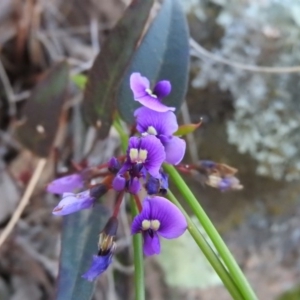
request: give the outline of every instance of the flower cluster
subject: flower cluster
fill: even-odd
[[[171,83],[165,80],[158,82],[151,91],[149,79],[138,73],[133,73],[130,78],[130,86],[133,92],[134,100],[143,105],[134,112],[137,135],[130,137],[126,155],[118,158],[113,157],[108,163],[95,167],[82,168],[75,174],[69,175],[55,180],[48,185],[48,192],[56,194],[62,194],[62,199],[54,209],[52,214],[59,215],[66,215],[84,209],[93,207],[97,202],[110,188],[118,192],[115,208],[112,216],[101,233],[98,248],[98,254],[93,257],[91,268],[82,276],[89,281],[93,280],[106,270],[112,261],[112,256],[115,249],[115,240],[118,224],[117,219],[119,208],[125,192],[132,194],[139,209],[139,213],[133,220],[131,230],[132,234],[142,234],[144,243],[144,255],[160,254],[160,245],[159,236],[168,239],[176,238],[183,234],[187,227],[186,219],[178,208],[168,200],[162,196],[166,194],[168,187],[168,176],[162,171],[162,163],[177,165],[181,162],[185,153],[186,145],[185,141],[174,134],[178,129],[177,117],[174,113],[175,108],[164,105],[161,100],[171,92]],[[147,196],[142,202],[138,194],[143,187],[147,192]],[[94,184],[95,178],[102,178],[102,182]]]

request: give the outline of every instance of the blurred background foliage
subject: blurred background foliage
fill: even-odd
[[[299,176],[300,172],[299,99],[299,72],[288,72],[282,68],[300,66],[300,2],[296,0],[230,0],[180,0],[188,19],[191,38],[190,58],[191,68],[187,105],[183,105],[181,117],[183,121],[197,121],[203,117],[203,126],[188,138],[189,148],[185,161],[191,162],[201,158],[229,164],[239,169],[239,176],[245,188],[239,192],[222,193],[202,186],[191,178],[187,179],[245,272],[260,299],[298,299],[300,280],[300,199]],[[125,0],[54,1],[30,0],[1,0],[0,5],[0,178],[1,203],[0,218],[1,229],[5,228],[39,159],[23,147],[15,125],[24,122],[24,104],[29,102],[39,88],[38,84],[62,59],[68,62],[71,76],[87,73],[111,30],[123,13],[129,2]],[[53,158],[51,158],[38,188],[9,239],[0,247],[0,299],[26,300],[53,299],[60,249],[61,219],[52,217],[51,210],[58,199],[43,192],[44,187],[53,175]],[[164,243],[162,256],[145,260],[147,293],[148,299],[186,299],[227,300],[229,296],[203,258],[196,253],[193,241],[185,235],[177,241]],[[114,130],[103,142],[96,138],[94,151],[89,151],[96,135],[85,124],[81,115],[83,92],[70,79],[66,93],[58,95],[73,109],[65,114],[60,105],[50,108],[45,127],[51,124],[51,113],[64,116],[67,123],[62,145],[57,171],[62,171],[69,167],[71,158],[77,160],[83,156],[91,163],[99,163],[110,155],[120,143]],[[118,234],[118,254],[112,269],[98,281],[94,299],[132,299],[132,275],[130,241],[126,211],[123,207],[122,226]],[[32,106],[30,115],[42,118]]]

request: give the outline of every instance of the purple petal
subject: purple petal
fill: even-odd
[[[114,174],[117,174],[121,167],[120,162],[116,159],[118,158],[112,157],[108,163],[108,170]]]
[[[144,206],[148,202],[150,206],[150,216],[151,220],[156,220],[160,221],[160,226],[157,232],[159,234],[163,237],[169,239],[176,238],[183,234],[187,227],[187,223],[185,218],[177,206],[176,206],[168,200],[162,197],[157,196],[152,198],[147,198],[144,202]]]
[[[62,199],[55,208],[54,208],[52,213],[55,215],[65,215],[76,212],[80,210],[86,209],[92,207],[94,203],[95,199],[91,197],[89,191],[85,191],[78,194],[68,193],[64,193],[62,197]]]
[[[132,194],[137,194],[141,189],[141,185],[139,179],[136,177],[133,178],[133,179],[129,181],[128,191]]]
[[[61,194],[69,192],[74,192],[84,187],[84,183],[83,179],[81,175],[76,173],[71,175],[66,176],[56,179],[50,183],[47,187],[47,191],[50,193],[57,194]]]
[[[129,139],[129,143],[128,141],[129,145],[127,151],[128,154],[130,151],[130,149],[134,148],[138,149],[136,148],[139,148],[140,144],[140,138],[136,137],[132,137]]]
[[[153,94],[154,94],[160,99],[161,99],[167,96],[171,91],[171,83],[169,81],[165,80],[161,81],[159,81],[155,86],[153,90]]]
[[[139,233],[142,229],[142,222],[145,220],[150,220],[150,216],[151,212],[150,205],[149,201],[144,201],[143,204],[143,208],[141,212],[133,219],[131,227],[131,233],[134,234]]]
[[[134,99],[139,102],[144,106],[155,111],[160,112],[175,111],[176,108],[174,107],[169,107],[163,104],[160,100],[160,99],[154,97],[148,94],[144,95],[144,96]]]
[[[157,131],[157,135],[164,135],[169,136],[178,130],[178,125],[176,116],[173,112],[169,111],[165,112],[158,112],[150,109],[146,107],[140,107],[135,111],[134,116],[136,117],[137,129],[140,133],[148,132],[149,127],[152,126]]]
[[[141,138],[140,145],[140,149],[147,150],[147,158],[145,161],[144,166],[147,170],[153,177],[160,178],[161,175],[160,175],[159,171],[161,166],[164,161],[166,156],[165,152],[164,147],[160,141],[160,140],[155,137],[156,136],[149,136],[151,135]]]
[[[104,256],[100,256],[94,255],[93,258],[91,266],[88,271],[84,274],[83,273],[82,278],[84,278],[88,280],[88,281],[92,281],[94,280],[106,270],[112,261],[112,254],[109,252],[108,254]]]
[[[117,175],[114,179],[112,183],[112,185],[113,189],[117,191],[121,191],[125,189],[126,181],[126,179],[121,175]]]
[[[151,176],[150,176],[147,181],[145,185],[146,190],[148,195],[154,195],[158,193],[159,193],[160,186],[160,182],[159,179],[155,178]]]
[[[149,80],[145,77],[141,76],[141,74],[139,73],[132,73],[130,77],[130,84],[131,90],[132,90],[134,95],[134,99],[142,97],[146,95],[147,95],[146,89],[149,89],[150,85]]]
[[[184,156],[186,148],[186,144],[185,140],[175,136],[174,136],[166,143],[164,143],[166,155],[166,162],[171,164],[176,165],[179,163],[180,163]]]
[[[150,236],[149,232],[148,231],[144,231],[146,232],[143,232],[143,240],[144,244],[143,247],[144,253],[146,256],[150,256],[155,254],[159,254],[160,252],[160,243],[158,235],[154,232],[153,231],[153,236]]]

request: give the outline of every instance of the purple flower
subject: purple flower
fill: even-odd
[[[90,191],[88,190],[77,194],[71,193],[64,193],[61,200],[55,208],[54,208],[52,213],[55,215],[65,215],[85,209],[92,207],[95,201],[95,198],[90,196]]]
[[[112,185],[113,189],[119,192],[124,190],[126,189],[129,193],[133,194],[137,194],[140,190],[141,189],[141,185],[138,178],[137,177],[133,177],[126,181],[126,180],[123,175],[117,174],[114,179],[112,183]]]
[[[89,270],[84,274],[83,273],[82,278],[84,278],[88,280],[88,281],[92,281],[94,280],[106,270],[111,263],[112,261],[112,252],[109,252],[105,255],[100,255],[102,256],[94,255],[93,258],[92,263]]]
[[[185,218],[179,209],[173,204],[168,200],[162,197],[157,196],[152,198],[146,198],[143,203],[143,208],[139,215],[135,217],[132,223],[132,227],[131,231],[133,235],[134,234],[142,232],[144,243],[144,254],[148,256],[160,253],[160,246],[159,235],[167,239],[171,239],[176,238],[183,234],[187,227],[187,223]]]
[[[161,102],[162,98],[166,97],[171,92],[171,86],[170,82],[166,80],[160,81],[154,87],[153,92],[150,88],[150,83],[148,79],[144,77],[139,73],[132,73],[130,77],[130,86],[132,91],[134,95],[134,99],[139,102],[143,105],[151,109],[160,112],[173,111],[176,109],[173,107],[169,107],[165,105]]]
[[[175,165],[181,162],[184,156],[186,148],[186,144],[184,140],[176,136],[173,136],[173,133],[177,131],[178,125],[176,117],[174,113],[170,111],[166,112],[157,112],[145,107],[141,107],[136,110],[134,114],[136,118],[137,125],[136,127],[139,132],[143,135],[155,135],[161,141],[165,148],[166,156],[166,162]]]
[[[116,243],[115,245],[114,239],[116,235],[118,226],[118,220],[116,217],[112,216],[108,221],[100,234],[99,238],[98,247],[98,255],[94,255],[90,269],[85,273],[82,277],[90,281],[92,281],[106,270],[112,261],[112,257],[116,248]]]
[[[152,195],[159,194],[165,195],[167,193],[168,185],[168,175],[163,172],[159,172],[161,173],[161,178],[159,179],[149,176],[149,177],[145,185],[148,195]]]
[[[84,186],[84,182],[83,178],[80,174],[76,173],[71,175],[66,176],[53,180],[47,187],[47,191],[54,194],[59,194],[75,192],[75,191],[83,188]]]
[[[140,138],[136,137],[131,137],[129,140],[129,145],[127,151],[127,158],[124,164],[119,173],[119,174],[123,174],[127,171],[129,171],[131,178],[137,177],[141,177],[141,173],[143,174],[144,170],[150,173],[153,177],[160,178],[160,174],[159,171],[162,164],[165,159],[165,153],[164,148],[160,141],[155,137],[150,135],[145,137]]]

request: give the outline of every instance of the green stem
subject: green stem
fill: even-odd
[[[142,235],[140,234],[136,234],[134,236],[133,234],[133,239],[134,261],[134,275],[135,295],[135,299],[138,300],[144,300],[145,298],[145,293],[144,272],[144,261],[143,256],[142,239]],[[139,212],[135,202],[133,198],[131,196],[131,212],[133,216],[137,215]]]
[[[164,164],[164,169],[169,175],[172,180],[176,185],[182,195],[191,208],[203,227],[209,237],[213,243],[220,256],[224,262],[237,286],[238,286],[245,300],[256,300],[257,298],[255,294],[247,280],[235,260],[231,253],[210,220],[201,206],[185,182],[177,171],[172,165]]]
[[[136,234],[132,236],[133,240],[134,262],[134,276],[135,296],[135,300],[145,300],[145,293],[144,270],[143,247],[142,234]],[[113,125],[119,133],[121,141],[121,145],[123,153],[125,153],[128,146],[128,137],[124,131],[120,122],[120,118],[117,116],[113,123]],[[130,201],[131,209],[131,213],[134,218],[139,212],[138,208],[133,197],[131,197]]]
[[[216,254],[207,242],[203,236],[189,216],[185,211],[179,202],[169,189],[167,195],[168,199],[172,202],[181,210],[185,217],[187,221],[188,225],[188,230],[195,241],[203,253],[222,281],[224,285],[228,291],[235,300],[239,300],[244,299],[240,292],[238,288],[235,284],[230,275],[227,271],[222,263],[219,259]]]

